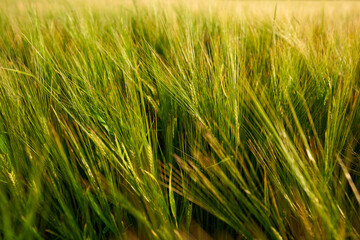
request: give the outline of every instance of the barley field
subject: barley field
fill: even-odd
[[[97,0],[0,0],[0,239],[162,239],[166,240],[197,239],[360,239],[360,2],[332,1],[283,1],[169,0]]]

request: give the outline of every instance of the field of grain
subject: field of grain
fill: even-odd
[[[360,19],[360,2],[267,1],[183,0],[179,1],[151,0],[77,0],[71,1],[49,0],[2,0],[0,4],[0,239],[249,239],[360,239]]]

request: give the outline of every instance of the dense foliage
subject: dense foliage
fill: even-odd
[[[324,5],[309,6],[302,13],[290,12],[289,5],[264,4],[271,9],[258,14],[253,8],[262,8],[261,3],[250,8],[243,4],[218,2],[193,4],[168,3],[144,4],[135,1],[129,4],[88,5],[80,2],[61,5],[56,1],[37,1],[9,1],[0,8],[0,239],[120,239],[125,238],[158,239],[204,238],[208,236],[247,239],[360,239],[359,191],[360,185],[360,96],[360,17],[358,4],[349,3],[348,8],[338,5],[330,9]]]

